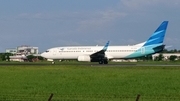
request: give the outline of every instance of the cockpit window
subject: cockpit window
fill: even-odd
[[[49,50],[48,50],[44,52],[49,52]]]

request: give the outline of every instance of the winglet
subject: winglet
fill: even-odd
[[[103,50],[106,51],[109,45],[109,41],[110,42],[109,40],[104,47]]]

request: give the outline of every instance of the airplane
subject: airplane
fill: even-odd
[[[51,48],[41,54],[42,57],[53,60],[65,60],[76,59],[79,61],[98,62],[100,63],[98,64],[108,64],[108,61],[114,59],[131,59],[149,55],[152,54],[158,53],[162,51],[164,51],[163,50],[165,46],[163,43],[166,31],[168,25],[168,21],[163,21],[159,27],[156,30],[150,37],[147,41],[137,44],[133,45],[123,46],[109,46],[109,41],[104,45],[106,46],[74,46],[68,47],[70,46],[59,47]]]

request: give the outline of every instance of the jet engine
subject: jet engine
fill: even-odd
[[[78,61],[86,61],[90,62],[91,60],[90,56],[78,56]]]

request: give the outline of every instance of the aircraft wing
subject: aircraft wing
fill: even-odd
[[[109,45],[109,41],[108,41],[102,50],[99,51],[90,55],[91,58],[94,59],[101,59],[105,58],[105,52],[107,49]]]

